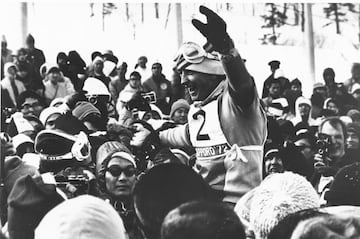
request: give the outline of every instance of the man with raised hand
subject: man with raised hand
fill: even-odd
[[[248,72],[226,29],[226,22],[214,12],[204,6],[200,6],[200,12],[207,17],[207,23],[203,23],[196,19],[192,19],[192,23],[207,39],[207,43],[203,48],[194,43],[185,43],[180,49],[176,60],[176,69],[180,72],[182,84],[187,88],[193,101],[188,116],[188,124],[159,132],[161,144],[173,147],[194,147],[196,151],[196,162],[194,168],[212,188],[216,190],[223,201],[235,204],[240,197],[253,188],[260,184],[262,172],[263,147],[267,134],[265,113],[261,106],[254,81]],[[134,123],[137,132],[134,136],[132,142],[133,146],[139,146],[150,139],[154,142],[153,137],[148,137],[151,131],[142,124]],[[218,52],[217,56],[210,53],[214,51]]]

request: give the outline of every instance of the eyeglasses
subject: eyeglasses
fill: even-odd
[[[136,169],[132,167],[128,167],[124,169],[119,166],[117,166],[113,165],[115,166],[110,166],[107,170],[111,175],[115,177],[119,177],[123,171],[126,177],[130,177],[136,174]]]
[[[21,109],[25,110],[29,110],[31,108],[36,108],[40,106],[41,106],[39,102],[35,102],[31,104],[27,103],[26,103],[22,105],[21,104]]]
[[[198,64],[202,62],[207,58],[215,60],[219,60],[218,57],[205,51],[206,50],[197,44],[192,42],[187,42],[182,45],[177,54],[177,55],[174,60],[176,63],[176,68],[179,72],[180,71],[187,67],[188,65],[193,64]]]

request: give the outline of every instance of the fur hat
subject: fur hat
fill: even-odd
[[[346,166],[339,170],[335,176],[334,180],[331,185],[330,189],[326,192],[325,197],[327,201],[328,205],[336,206],[341,205],[347,205],[360,206],[360,163],[357,162]]]
[[[176,110],[181,109],[179,108],[184,108],[188,110],[190,109],[190,106],[188,102],[184,99],[180,99],[176,101],[172,104],[170,114],[170,118],[172,117]]]
[[[63,202],[54,208],[45,216],[36,229],[35,234],[35,239],[46,239],[50,238],[57,239],[72,239],[76,238],[99,239],[99,238],[106,239],[126,239],[127,237],[123,223],[123,222],[119,215],[110,204],[96,197],[87,195],[83,195]]]
[[[286,172],[284,173],[279,173],[268,176],[258,187],[251,203],[250,216],[250,227],[254,232],[257,238],[262,239],[266,238],[269,233],[277,223],[287,215],[304,209],[314,208],[318,208],[320,205],[319,197],[312,185],[303,177],[297,174],[290,172]]]

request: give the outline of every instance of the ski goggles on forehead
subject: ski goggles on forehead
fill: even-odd
[[[204,48],[195,43],[192,42],[188,42],[183,44],[181,48],[179,50],[174,60],[176,63],[175,69],[179,72],[183,70],[188,66],[192,64],[198,64],[202,63],[205,59],[219,60],[220,59],[216,56],[210,53],[206,52]]]

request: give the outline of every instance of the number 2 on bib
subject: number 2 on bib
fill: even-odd
[[[202,122],[198,132],[196,138],[198,141],[209,140],[210,140],[210,138],[208,134],[202,134],[201,132],[204,126],[205,122],[205,118],[206,114],[204,110],[200,110],[198,111],[193,115],[193,119],[200,120],[202,120]],[[200,119],[198,118],[201,117]]]

